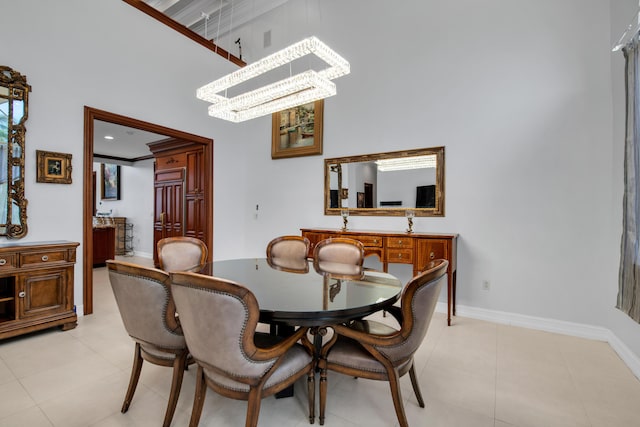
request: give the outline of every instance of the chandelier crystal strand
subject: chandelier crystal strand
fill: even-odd
[[[350,65],[347,61],[318,39],[312,36],[240,69],[224,77],[199,88],[196,93],[197,98],[212,103],[208,110],[211,116],[235,122],[247,120],[335,95],[336,91],[335,84],[329,81],[350,73]],[[318,72],[310,70],[231,98],[217,94],[228,89],[309,54],[314,54],[330,66]]]

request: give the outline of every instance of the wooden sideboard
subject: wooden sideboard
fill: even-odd
[[[77,324],[77,317],[74,307],[74,265],[76,261],[76,249],[79,243],[64,241],[0,244],[0,339],[6,338],[59,325],[64,330],[74,329]]]
[[[451,325],[451,316],[455,314],[456,283],[457,269],[457,234],[421,233],[415,232],[409,233],[401,232],[361,230],[322,229],[307,228],[300,229],[303,236],[310,240],[309,257],[312,257],[315,246],[319,241],[333,237],[346,237],[360,241],[364,245],[365,256],[376,255],[382,263],[384,271],[387,272],[389,263],[409,264],[413,266],[413,272],[414,276],[424,270],[429,262],[434,259],[445,259],[449,261],[448,271],[447,310],[447,324]]]

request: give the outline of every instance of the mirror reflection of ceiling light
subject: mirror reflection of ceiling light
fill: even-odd
[[[350,73],[350,64],[343,58],[318,39],[312,36],[240,69],[198,89],[196,93],[197,98],[213,103],[208,110],[209,115],[233,122],[240,122],[273,113],[335,95],[336,87],[331,80]],[[230,88],[259,76],[269,71],[292,62],[309,54],[314,54],[330,66],[320,71],[309,70],[282,80],[230,98],[217,94]]]
[[[421,156],[398,158],[377,160],[375,162],[378,167],[378,171],[382,172],[428,168],[435,168],[437,163],[436,159],[436,155],[424,155],[426,156]]]
[[[115,138],[113,136],[107,135],[103,137],[105,138],[103,139],[112,140]]]

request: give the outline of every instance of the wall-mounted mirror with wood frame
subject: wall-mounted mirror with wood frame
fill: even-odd
[[[25,125],[28,115],[28,95],[31,89],[25,76],[7,66],[0,66],[0,235],[9,238],[21,238],[27,234],[27,216],[26,212],[27,202],[24,193]]]
[[[342,209],[348,209],[349,215],[390,216],[405,216],[408,210],[416,216],[444,216],[444,202],[445,198],[444,183],[444,147],[427,148],[326,159],[324,163],[325,182],[324,203],[326,215],[340,215]]]

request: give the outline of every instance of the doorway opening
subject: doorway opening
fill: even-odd
[[[133,128],[148,132],[165,135],[169,138],[173,138],[204,145],[204,174],[212,180],[213,174],[213,140],[192,134],[94,108],[85,106],[84,111],[83,201],[83,243],[82,247],[83,261],[83,314],[93,314],[93,244],[94,188],[93,184],[94,124],[96,120]],[[208,234],[203,239],[209,248],[213,248],[213,183],[205,197],[205,208]]]

